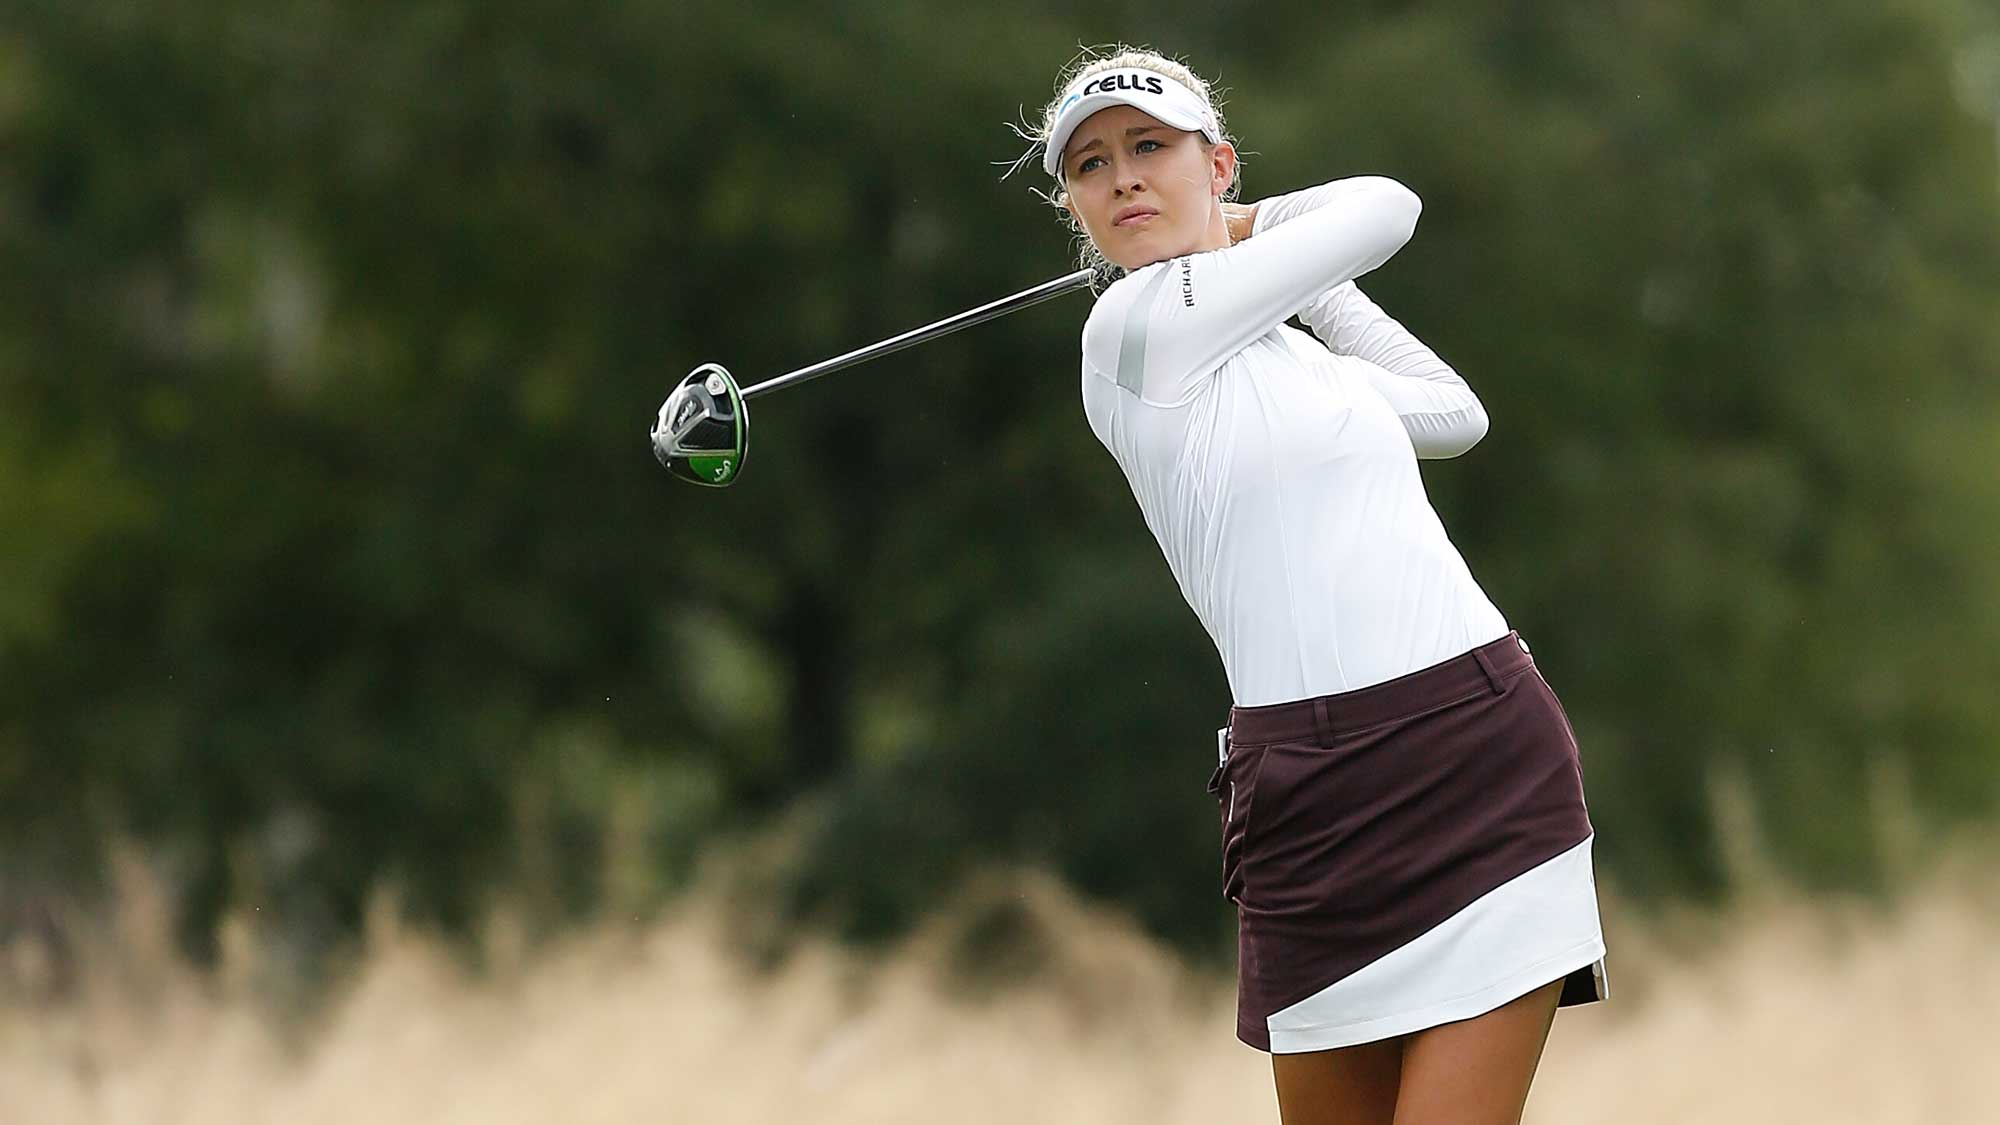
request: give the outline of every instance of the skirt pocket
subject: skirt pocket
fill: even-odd
[[[1222,858],[1223,897],[1239,905],[1244,887],[1243,856],[1258,764],[1261,760],[1261,747],[1232,747],[1227,759],[1217,766],[1209,781],[1208,792],[1217,799]]]

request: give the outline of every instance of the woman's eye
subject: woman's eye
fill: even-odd
[[[1103,158],[1095,156],[1085,159],[1078,167],[1078,172],[1081,173],[1091,171],[1097,164],[1101,163]]]
[[[1159,141],[1150,138],[1143,139],[1135,146],[1137,151],[1142,152],[1147,152],[1164,146]]]

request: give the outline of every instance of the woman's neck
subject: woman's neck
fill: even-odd
[[[1228,223],[1219,199],[1212,204],[1206,225],[1200,239],[1190,252],[1202,252],[1226,248],[1233,244]]]

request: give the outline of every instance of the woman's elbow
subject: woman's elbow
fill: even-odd
[[[1413,235],[1422,210],[1422,202],[1415,192],[1395,179],[1387,177],[1369,177],[1372,186],[1377,193],[1385,218],[1399,232],[1402,241],[1407,242]]]
[[[1481,441],[1489,430],[1489,419],[1482,406],[1475,402],[1458,413],[1449,424],[1424,435],[1415,435],[1418,457],[1424,459],[1450,459],[1466,453]]]

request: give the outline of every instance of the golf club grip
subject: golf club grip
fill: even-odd
[[[927,341],[1034,305],[1088,285],[1093,277],[1093,270],[1080,269],[1067,275],[879,342],[742,389],[739,395],[746,400],[908,348]]]

